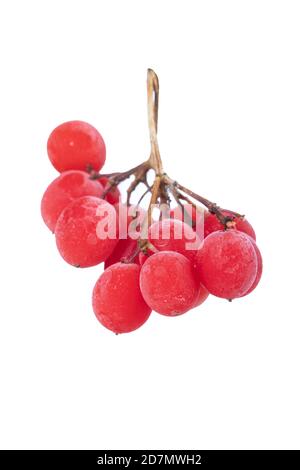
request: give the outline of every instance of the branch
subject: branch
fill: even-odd
[[[229,228],[232,224],[235,217],[243,217],[242,215],[235,212],[229,211],[233,216],[227,216],[223,214],[224,209],[221,209],[217,204],[212,202],[205,198],[195,193],[189,189],[165,175],[165,181],[172,186],[172,185],[178,190],[178,189],[182,192],[188,195],[202,204],[212,213],[215,214],[219,221],[223,224],[225,228]]]

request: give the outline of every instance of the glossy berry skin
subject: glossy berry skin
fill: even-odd
[[[53,233],[54,231],[58,217],[66,206],[75,199],[87,195],[100,197],[103,192],[103,187],[96,181],[91,180],[86,172],[75,170],[72,170],[64,172],[51,183],[46,190],[43,196],[41,204],[41,212],[44,222]]]
[[[104,198],[108,202],[113,205],[118,204],[120,201],[121,194],[117,186],[113,186],[107,193]],[[109,182],[109,178],[105,177],[102,177],[97,180],[103,187],[105,192],[110,186]]]
[[[192,261],[194,258],[201,244],[200,239],[190,226],[179,220],[175,219],[164,219],[164,220],[153,223],[149,229],[149,241],[158,251],[174,251],[182,254]]]
[[[110,266],[116,263],[121,261],[130,259],[131,262],[139,264],[139,255],[137,251],[137,241],[129,238],[127,239],[120,239],[117,244],[110,256],[105,260],[104,268],[106,269]]]
[[[195,261],[201,282],[211,294],[221,298],[232,299],[244,295],[252,285],[255,279],[257,271],[257,256],[248,235],[233,229],[225,231],[218,231],[211,234],[205,239],[202,247],[198,252]]]
[[[116,333],[127,333],[135,330],[145,323],[151,313],[151,309],[145,302],[141,294],[139,283],[140,267],[136,264],[116,263],[105,270],[96,283],[93,292],[93,308],[96,316],[100,323],[110,330]]]
[[[208,298],[209,294],[208,290],[201,284],[198,287],[198,291],[197,295],[193,308],[195,308],[199,306]]]
[[[115,209],[106,201],[102,199],[90,196],[84,196],[73,201],[65,208],[59,217],[56,225],[55,232],[57,248],[65,261],[74,266],[79,267],[87,267],[96,265],[107,259],[117,244],[118,240],[112,233],[112,238],[107,238],[100,239],[97,233],[97,224],[104,220],[109,213],[109,219],[113,225],[115,222]],[[96,213],[101,210],[106,212],[101,216]]]
[[[263,267],[263,263],[262,256],[258,247],[255,241],[250,237],[249,238],[255,250],[257,258],[257,271],[256,276],[253,283],[249,289],[243,296],[245,296],[249,294],[256,288],[260,281],[262,275]]]
[[[94,127],[87,123],[82,121],[69,121],[60,125],[53,130],[48,139],[47,147],[49,159],[55,168],[60,172],[71,170],[79,170],[86,171],[89,169],[96,171],[100,171],[105,162],[106,154],[106,149],[104,141],[101,135]]]
[[[220,221],[217,219],[216,215],[209,212],[205,212],[204,227],[204,237],[206,238],[209,234],[220,230],[224,230],[224,228]],[[250,223],[246,219],[240,218],[234,218],[235,225],[235,229],[245,233],[250,236],[256,241],[256,235],[254,230]],[[223,211],[224,216],[231,216],[230,212]]]
[[[152,255],[146,260],[141,269],[140,280],[140,284],[142,295],[146,302],[152,309],[161,314],[169,316],[174,316],[182,314],[186,312],[194,306],[198,292],[198,282],[191,262],[182,254],[170,251],[162,251]]]

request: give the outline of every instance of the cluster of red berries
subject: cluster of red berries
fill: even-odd
[[[130,214],[129,207],[120,202],[120,193],[117,185],[111,185],[110,178],[99,173],[105,163],[106,151],[103,139],[97,130],[89,124],[79,121],[71,121],[58,126],[50,135],[47,148],[50,161],[60,174],[47,188],[42,198],[41,211],[45,223],[55,235],[58,250],[65,261],[76,267],[88,267],[104,262],[105,269],[96,283],[93,293],[93,309],[99,321],[106,327],[116,333],[130,332],[141,326],[148,318],[152,310],[167,316],[180,315],[202,304],[210,294],[229,300],[247,295],[258,285],[262,272],[262,258],[255,241],[255,233],[249,222],[241,217],[232,217],[230,227],[224,226],[215,213],[186,204],[170,209],[168,216],[153,222],[147,230],[147,242],[143,244],[132,228],[143,227],[147,213],[138,207],[138,216]],[[104,222],[110,230],[99,235],[99,222]],[[125,236],[120,234],[120,222],[126,223]],[[223,216],[231,218],[232,212],[223,211]],[[190,217],[186,221],[186,211]],[[202,221],[197,226],[196,219]]]

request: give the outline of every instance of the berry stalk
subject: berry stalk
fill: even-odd
[[[149,158],[142,163],[124,172],[117,172],[109,174],[101,174],[91,171],[90,174],[91,179],[98,179],[104,177],[109,178],[109,184],[101,196],[105,197],[109,191],[128,178],[133,175],[134,179],[127,190],[127,205],[130,206],[131,197],[138,186],[142,183],[147,187],[143,197],[151,191],[151,198],[147,213],[147,227],[151,225],[153,207],[158,203],[169,205],[171,197],[181,206],[188,220],[190,216],[187,213],[181,201],[187,202],[197,209],[198,207],[194,200],[206,207],[208,211],[215,215],[225,229],[235,227],[235,218],[243,218],[244,216],[234,211],[220,208],[217,204],[198,194],[169,177],[164,171],[162,160],[159,149],[157,134],[158,126],[159,88],[159,81],[157,75],[152,69],[148,69],[147,74],[147,93],[148,115],[148,121],[151,149]],[[150,170],[154,170],[155,174],[154,184],[150,187],[147,180],[147,175]]]

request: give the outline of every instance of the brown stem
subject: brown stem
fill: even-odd
[[[164,204],[170,208],[170,204],[171,200],[170,199],[168,190],[168,186],[162,181],[160,186],[159,197],[160,205]]]
[[[159,190],[161,182],[161,176],[159,175],[157,175],[153,184],[152,189],[151,199],[149,205],[147,213],[147,221],[148,227],[150,227],[152,220],[152,214],[153,208],[157,201],[158,197]]]
[[[159,83],[158,78],[156,74],[152,69],[148,69],[147,78],[147,85],[148,107],[148,122],[150,138],[151,148],[151,153],[149,159],[149,164],[154,170],[157,175],[162,175],[163,171],[162,161],[160,155],[157,137],[158,106],[159,96]]]
[[[141,237],[138,244],[139,249],[144,250],[149,246],[148,235],[148,229],[152,221],[152,211],[154,206],[157,202],[162,181],[163,168],[157,138],[158,116],[159,90],[159,84],[158,77],[152,69],[148,69],[147,74],[147,93],[148,115],[148,122],[150,138],[151,150],[150,156],[144,166],[148,165],[146,171],[142,172],[130,186],[128,193],[127,203],[129,201],[131,193],[141,181],[147,186],[147,193],[149,189],[151,192],[151,197],[144,223],[142,224]],[[156,176],[154,182],[150,189],[147,179],[147,173],[149,169],[154,169]]]
[[[118,172],[106,174],[102,174],[91,171],[90,174],[90,179],[95,180],[100,178],[105,177],[109,179],[109,184],[100,197],[104,198],[111,189],[116,186],[134,174],[135,178],[128,190],[128,196],[127,201],[129,205],[130,196],[133,191],[138,185],[141,181],[142,182],[146,181],[146,174],[150,168],[149,163],[150,162],[146,161],[124,172]]]
[[[147,87],[148,109],[148,121],[151,149],[151,153],[148,161],[149,168],[152,168],[155,172],[156,176],[151,189],[151,197],[147,213],[142,228],[142,238],[139,245],[141,249],[144,249],[148,243],[148,234],[144,231],[150,227],[152,220],[152,211],[158,199],[162,180],[163,170],[161,157],[160,155],[157,137],[158,112],[159,94],[159,83],[157,75],[152,69],[148,69],[147,74]]]
[[[226,209],[222,208],[219,209],[223,212],[225,212],[230,213],[232,217],[237,218],[241,218],[242,220],[245,216],[231,210]]]
[[[103,177],[111,179],[117,182],[118,185],[118,183],[123,181],[135,173],[140,169],[146,165],[146,162],[144,162],[124,172],[104,173],[91,172],[90,175],[90,179],[94,179],[93,180],[102,178]]]
[[[152,187],[149,186],[149,188],[147,188],[145,192],[141,195],[138,201],[135,206],[138,207],[144,198],[148,193],[152,191]]]
[[[184,206],[184,204],[182,204],[181,199],[183,199],[180,193],[176,189],[174,186],[170,185],[169,187],[174,199],[181,208],[183,216],[183,221],[188,221],[188,222],[192,227],[193,225],[193,220],[190,214],[189,214]]]
[[[232,222],[235,217],[243,217],[243,216],[235,212],[230,211],[233,216],[227,216],[223,214],[224,210],[220,208],[217,204],[212,202],[205,198],[195,193],[189,189],[185,187],[176,181],[173,180],[166,176],[165,175],[165,179],[169,184],[174,186],[177,191],[181,194],[178,190],[179,190],[188,195],[202,204],[212,213],[215,214],[219,221],[223,224],[225,228],[232,226]]]
[[[140,183],[144,183],[147,182],[146,177],[148,172],[150,168],[148,162],[144,162],[144,164],[134,172],[134,179],[127,190],[127,206],[131,205],[130,204],[131,195]]]
[[[193,202],[190,198],[182,193],[181,194],[178,190],[177,192],[180,200],[184,200],[185,201],[190,205],[197,211],[198,210],[200,210],[199,206],[197,206],[197,204]]]

